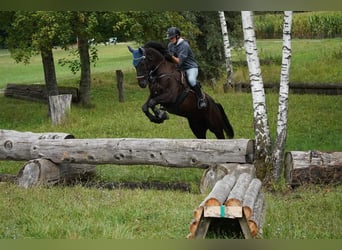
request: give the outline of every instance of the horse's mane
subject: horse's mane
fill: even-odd
[[[148,41],[144,46],[144,48],[152,48],[156,50],[162,54],[165,58],[167,60],[171,62],[173,62],[168,50],[162,43],[154,41]]]

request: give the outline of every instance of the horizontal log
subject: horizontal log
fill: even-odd
[[[228,195],[235,184],[236,180],[236,179],[234,175],[226,175],[225,177],[217,182],[212,190],[205,199],[205,201],[204,205],[207,206],[221,206],[226,200],[228,196]]]
[[[232,190],[229,194],[227,199],[225,203],[226,206],[242,206],[243,199],[245,195],[251,181],[252,181],[252,177],[250,174],[246,173],[242,173],[238,178],[236,182],[236,184]]]
[[[341,95],[342,93],[342,84],[336,83],[338,84],[334,84],[324,83],[323,84],[317,83],[312,84],[304,83],[292,83],[289,85],[290,91],[291,93],[300,94],[315,94],[336,95]],[[251,92],[250,84],[248,83],[239,83],[235,85],[235,89],[239,91],[246,92]],[[279,83],[264,83],[264,86],[266,93],[268,90],[273,91],[279,91]]]
[[[34,158],[46,158],[56,163],[64,163],[68,162],[73,163],[106,164],[129,165],[156,165],[172,167],[186,167],[207,168],[210,164],[237,162],[246,162],[250,155],[254,155],[254,144],[253,140],[246,139],[228,140],[175,139],[146,139],[123,138],[119,139],[84,139],[62,140],[38,140],[33,143],[31,149],[31,156]]]
[[[253,212],[253,208],[258,195],[261,188],[262,184],[260,180],[256,178],[254,178],[249,185],[248,189],[246,191],[245,195],[243,199],[243,209],[245,217],[248,219],[252,216]]]
[[[285,167],[285,175],[286,183],[292,186],[296,186],[307,183],[317,184],[342,183],[342,152],[331,152],[309,151],[289,151],[291,152],[286,152],[284,165]]]
[[[0,130],[0,160],[30,160],[36,158],[31,157],[31,151],[32,142],[39,140],[43,140],[47,139],[51,140],[64,139],[71,139],[75,137],[71,134],[65,133],[59,133],[53,132],[41,133],[25,132],[21,132],[13,130]]]
[[[264,194],[260,192],[257,197],[253,209],[253,213],[249,219],[248,220],[248,225],[250,229],[252,236],[255,237],[258,235],[261,236],[262,234],[262,228],[264,223],[265,217],[265,212],[266,210],[264,198]]]
[[[46,86],[43,84],[20,84],[8,83],[4,92],[4,96],[6,97],[10,97],[20,99],[34,101],[48,101],[48,97],[46,89]],[[58,93],[61,94],[71,94],[72,96],[72,102],[77,103],[80,101],[80,98],[78,89],[74,87],[65,87],[59,86],[58,89]]]

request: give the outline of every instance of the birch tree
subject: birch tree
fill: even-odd
[[[256,147],[255,158],[255,164],[257,177],[266,181],[270,176],[271,166],[271,145],[270,134],[267,115],[265,94],[259,59],[256,44],[256,40],[253,21],[253,12],[249,11],[241,11],[244,39],[244,43],[249,71],[249,75],[253,102],[254,118],[254,127]]]
[[[288,107],[289,81],[291,58],[291,39],[292,17],[292,11],[284,11],[283,32],[283,37],[282,60],[280,81],[278,113],[277,118],[277,128],[276,139],[273,150],[272,157],[272,177],[274,181],[278,181],[281,173],[287,133]]]
[[[229,39],[226,21],[224,11],[218,11],[221,27],[222,34],[224,47],[225,58],[226,66],[227,78],[227,82],[223,84],[224,90],[224,92],[227,92],[229,86],[232,86],[233,73],[233,69],[231,59],[231,53]]]

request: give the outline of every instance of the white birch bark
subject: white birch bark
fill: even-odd
[[[222,34],[223,40],[225,57],[226,67],[227,77],[227,81],[224,85],[224,92],[226,92],[228,88],[228,86],[232,86],[233,70],[231,59],[231,53],[229,39],[226,21],[224,13],[224,11],[218,11],[219,16],[220,20]]]
[[[256,150],[255,158],[256,158],[255,164],[257,172],[256,173],[258,177],[264,179],[269,165],[271,157],[271,147],[270,134],[267,115],[265,94],[261,72],[261,69],[256,44],[256,40],[253,21],[253,11],[241,11],[244,37],[244,43],[249,71],[249,75],[253,102],[254,118],[254,126]]]
[[[284,11],[283,32],[283,39],[282,60],[280,81],[279,98],[278,114],[277,121],[277,126],[276,141],[273,149],[272,160],[273,162],[272,167],[272,177],[275,181],[279,180],[281,172],[287,134],[288,107],[289,83],[290,70],[291,58],[291,39],[292,17],[292,11]]]

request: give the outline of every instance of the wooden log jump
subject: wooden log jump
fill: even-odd
[[[38,158],[33,158],[31,154],[31,149],[33,141],[46,140],[61,140],[74,139],[73,135],[66,133],[43,133],[21,132],[10,130],[0,130],[0,160],[15,160],[19,161],[24,160],[28,160],[20,170],[17,175],[0,174],[0,181],[16,182],[18,185],[26,188],[37,185],[44,185],[49,186],[62,183],[69,184],[79,180],[89,179],[95,175],[96,171],[96,165],[92,164],[55,163],[48,159]]]
[[[31,144],[31,158],[45,158],[57,163],[73,163],[104,164],[131,165],[157,165],[171,167],[185,167],[206,168],[212,164],[236,162],[241,163],[252,162],[254,155],[254,141],[249,139],[223,140],[178,139],[148,139],[121,138],[117,139],[83,139],[61,140],[37,140]]]
[[[73,139],[74,137],[73,135],[66,133],[60,133],[52,132],[42,133],[24,132],[20,132],[12,130],[0,130],[0,160],[16,160],[18,161],[35,159],[31,155],[31,146],[34,141],[48,139],[52,140],[67,139]]]
[[[247,239],[255,238],[261,236],[265,215],[265,208],[264,197],[261,191],[261,181],[248,173],[243,173],[238,176],[230,174],[227,175],[217,182],[212,190],[194,211],[194,216],[190,224],[189,230],[190,232],[187,238],[192,239],[205,238],[210,227],[210,224],[218,221],[213,219],[222,219],[221,221],[224,226],[223,231],[235,230],[232,235],[238,235],[242,233],[243,237]],[[227,220],[227,219],[237,220],[239,226],[238,230],[230,225],[231,220]]]
[[[290,151],[285,154],[285,163],[284,161],[285,168],[285,175],[286,183],[292,186],[296,186],[307,183],[316,184],[342,183],[342,152],[337,152],[303,151]]]

